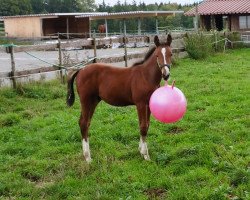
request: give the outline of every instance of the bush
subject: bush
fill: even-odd
[[[228,37],[228,38],[232,43],[229,42],[229,46],[232,48],[242,48],[244,47],[244,43],[242,42],[238,42],[241,41],[241,36],[239,32],[233,32],[229,34]],[[237,42],[239,43],[234,43]]]
[[[187,52],[191,58],[196,59],[201,59],[205,58],[210,55],[214,52],[213,45],[212,37],[211,36],[207,36],[201,33],[197,33],[199,34],[189,34],[185,39],[185,47]]]

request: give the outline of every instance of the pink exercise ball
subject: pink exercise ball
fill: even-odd
[[[176,87],[169,85],[165,84],[167,85],[161,87],[154,91],[154,92],[151,96],[149,104],[150,110],[152,114],[155,118],[161,122],[166,123],[173,123],[179,121],[184,115],[186,111],[187,103],[186,99],[184,95],[181,90]]]

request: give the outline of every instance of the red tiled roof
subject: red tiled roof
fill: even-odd
[[[207,15],[226,14],[243,14],[249,13],[250,15],[250,0],[205,0],[200,4],[198,6],[198,15]],[[194,16],[195,14],[196,9],[195,7],[184,14],[187,16]]]

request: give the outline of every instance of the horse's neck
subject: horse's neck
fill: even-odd
[[[143,63],[143,67],[144,73],[143,73],[146,77],[145,76],[146,80],[147,80],[151,83],[155,85],[159,85],[162,77],[161,71],[158,66],[157,61],[154,54],[153,54]]]

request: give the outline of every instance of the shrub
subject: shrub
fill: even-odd
[[[242,48],[244,47],[244,43],[242,42],[238,42],[241,41],[241,36],[239,32],[233,32],[229,34],[228,37],[228,38],[232,43],[229,42],[229,46],[232,48]],[[239,43],[234,43],[237,42]]]
[[[185,47],[187,52],[191,58],[196,59],[201,59],[205,58],[210,55],[214,52],[213,47],[212,41],[212,37],[211,36],[207,36],[201,33],[197,33],[199,34],[188,34],[186,38],[185,39]]]

